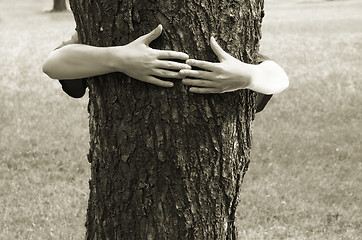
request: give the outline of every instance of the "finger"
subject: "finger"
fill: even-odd
[[[156,85],[162,87],[167,87],[169,88],[174,86],[173,82],[168,81],[164,81],[157,78],[153,76],[149,76],[145,79],[144,83],[145,82]]]
[[[179,74],[179,72],[172,71],[163,69],[155,69],[152,74],[153,75],[158,77],[167,78],[175,78],[180,79],[184,78]]]
[[[156,28],[149,33],[140,37],[140,39],[145,45],[149,45],[149,44],[160,36],[162,32],[162,26],[160,23]]]
[[[186,61],[186,65],[187,64],[191,66],[200,68],[206,70],[210,71],[214,71],[217,70],[218,63],[214,63],[200,60],[192,59],[190,59]]]
[[[182,83],[185,85],[198,87],[209,88],[215,88],[216,86],[215,82],[207,80],[201,79],[186,79],[188,78],[184,79],[183,78]]]
[[[211,72],[199,70],[195,70],[184,69],[180,70],[180,75],[185,78],[185,77],[189,77],[203,79],[209,79],[209,80],[213,79],[215,74]]]
[[[191,69],[191,66],[187,65],[189,64],[180,63],[172,61],[161,60],[157,60],[155,66],[159,68],[168,69],[176,70],[187,69]]]
[[[190,92],[200,94],[206,94],[221,93],[215,88],[205,88],[191,87],[189,90]]]
[[[213,51],[216,55],[220,61],[222,61],[227,59],[231,56],[223,50],[216,41],[214,37],[211,37],[210,42],[211,47]]]
[[[186,53],[174,51],[168,50],[155,50],[158,59],[176,59],[185,60],[189,59],[189,57]]]

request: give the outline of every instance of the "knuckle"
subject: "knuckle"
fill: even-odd
[[[168,52],[170,51],[166,52],[166,56],[168,57],[172,57],[173,53],[172,55],[172,52]]]
[[[215,69],[219,71],[222,71],[226,69],[224,67],[223,64],[219,63],[215,63],[217,64],[214,64]]]
[[[172,75],[173,73],[169,71],[162,69],[160,70],[162,75]]]
[[[144,57],[143,61],[147,64],[150,64],[152,62],[153,58],[152,54],[148,53],[150,54],[145,54]]]
[[[165,70],[161,69],[157,71],[159,72],[159,74],[163,76],[167,75],[167,72]]]
[[[148,58],[154,60],[152,59],[156,59],[158,57],[158,53],[154,51],[149,51],[148,55],[147,53]]]
[[[206,77],[202,71],[196,71],[195,73],[195,77],[199,78],[203,78]]]
[[[153,69],[152,71],[152,75],[155,76],[160,75],[161,74],[161,70],[159,69]]]
[[[169,68],[177,67],[171,62],[167,62],[166,66]]]
[[[223,79],[222,75],[217,74],[217,75],[214,76],[217,81],[219,81]]]
[[[171,71],[169,71],[162,69],[160,70],[159,71],[160,75],[163,77],[174,77],[178,74]]]

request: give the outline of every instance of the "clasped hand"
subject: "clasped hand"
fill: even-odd
[[[173,82],[162,80],[161,78],[183,79],[182,84],[190,86],[189,91],[195,93],[221,93],[233,91],[240,89],[246,88],[250,85],[252,74],[252,65],[246,64],[228,54],[221,48],[212,36],[210,43],[212,49],[220,61],[219,63],[215,63],[193,59],[189,59],[189,56],[185,53],[167,50],[158,50],[150,48],[149,44],[160,36],[162,32],[162,26],[160,25],[151,32],[122,47],[126,55],[125,57],[118,57],[125,60],[118,64],[118,70],[138,80],[164,87],[173,87]],[[177,60],[186,61],[186,64],[171,60]],[[199,70],[192,70],[192,67],[197,67]]]

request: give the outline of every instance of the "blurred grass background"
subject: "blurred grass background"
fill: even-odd
[[[362,14],[362,2],[355,0],[326,1],[318,0],[266,0],[261,51],[284,67],[291,81],[289,89],[281,94],[275,95],[265,110],[257,116],[254,123],[253,158],[245,178],[238,216],[240,239],[362,239],[362,195],[361,191],[362,149],[361,93],[362,87]],[[52,0],[26,0],[12,1],[0,0],[0,137],[0,239],[84,239],[88,191],[89,165],[86,158],[88,151],[88,129],[87,96],[79,100],[72,99],[63,94],[59,84],[42,74],[41,66],[48,53],[71,35],[74,29],[74,23],[71,12],[46,13],[52,6]]]

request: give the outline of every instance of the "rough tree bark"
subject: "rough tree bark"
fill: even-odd
[[[162,88],[131,79],[119,72],[89,79],[90,147],[88,158],[91,164],[90,194],[87,219],[87,239],[237,239],[235,219],[241,183],[249,163],[251,142],[251,124],[255,111],[255,93],[245,90],[223,94],[198,95],[190,94],[180,81],[175,81],[175,87],[171,89]],[[75,18],[81,43],[99,46],[123,45],[152,30],[160,23],[164,26],[164,33],[151,47],[162,49],[171,49],[188,53],[193,58],[217,61],[209,46],[210,35],[215,36],[220,45],[235,57],[247,62],[255,62],[261,36],[261,22],[263,14],[263,0],[96,0],[71,0],[71,5]]]
[[[50,11],[63,11],[67,10],[66,3],[66,1],[64,0],[54,0],[53,3],[53,9]]]

